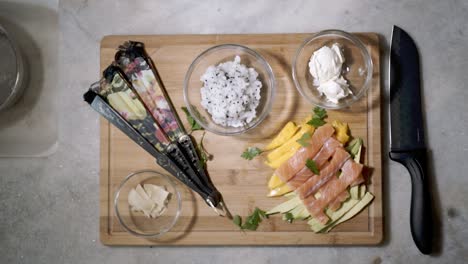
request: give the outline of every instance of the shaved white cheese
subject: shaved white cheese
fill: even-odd
[[[144,184],[144,188],[146,192],[150,198],[156,205],[153,209],[150,215],[154,218],[162,214],[166,208],[168,200],[169,194],[165,189],[159,186],[151,184]]]
[[[139,183],[135,188],[130,190],[128,197],[128,202],[130,206],[132,211],[136,212],[141,211],[147,217],[155,218],[159,216],[166,210],[170,193],[166,191],[163,187],[151,184],[144,184],[143,188]]]
[[[141,211],[146,215],[144,216],[150,217],[151,212],[154,208],[155,207],[154,203],[150,200],[143,197],[134,189],[131,189],[128,196],[128,202],[132,209],[132,211]]]
[[[149,196],[140,184],[138,184],[135,189],[138,194],[144,199],[146,200],[150,200],[150,197]]]

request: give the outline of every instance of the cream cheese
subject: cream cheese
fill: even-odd
[[[341,75],[342,67],[345,59],[339,45],[336,43],[330,47],[324,46],[313,53],[309,62],[309,69],[310,73],[314,78],[314,84],[321,95],[325,95],[328,101],[337,104],[339,100],[347,96],[351,93],[348,83]]]

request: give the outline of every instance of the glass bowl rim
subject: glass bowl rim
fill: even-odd
[[[351,33],[342,30],[334,29],[330,29],[328,30],[324,30],[314,34],[310,37],[306,38],[297,50],[293,58],[292,69],[293,80],[296,88],[299,92],[308,102],[312,104],[323,108],[332,110],[341,109],[348,107],[363,97],[363,96],[370,88],[372,82],[373,68],[373,63],[372,58],[369,52],[362,42],[358,37]],[[305,47],[313,41],[319,37],[328,35],[336,35],[349,40],[355,45],[359,48],[363,55],[365,63],[367,67],[367,74],[365,79],[365,83],[361,86],[363,87],[359,93],[351,100],[341,105],[332,106],[324,105],[318,102],[314,102],[310,97],[306,95],[303,88],[300,84],[298,80],[297,68],[297,64],[300,55]]]
[[[122,181],[117,190],[114,199],[114,209],[120,224],[125,228],[125,230],[134,235],[140,237],[144,237],[149,238],[147,237],[155,238],[160,236],[166,233],[173,228],[177,221],[180,215],[181,211],[181,205],[182,201],[180,193],[175,184],[173,180],[168,176],[164,174],[150,169],[142,170],[133,172],[126,176],[126,178]],[[153,234],[146,234],[135,231],[126,225],[122,219],[118,207],[118,200],[123,186],[132,178],[137,175],[141,174],[143,173],[151,173],[166,180],[171,186],[173,188],[177,198],[177,211],[170,225],[166,228],[165,228],[158,232]]]
[[[273,70],[270,65],[263,56],[256,51],[243,45],[230,43],[224,44],[216,45],[207,49],[198,55],[193,61],[190,65],[186,73],[184,80],[183,95],[185,104],[191,116],[206,130],[213,133],[223,136],[238,135],[246,132],[258,126],[266,117],[271,111],[276,92],[276,79]],[[257,59],[266,71],[269,77],[270,87],[270,96],[266,98],[267,103],[263,112],[253,124],[241,130],[233,132],[223,132],[216,129],[210,128],[204,124],[204,123],[196,114],[192,106],[189,102],[188,93],[188,88],[189,78],[192,74],[196,65],[203,59],[205,55],[210,53],[214,51],[225,49],[229,49],[232,48],[238,48],[247,53],[251,55]]]

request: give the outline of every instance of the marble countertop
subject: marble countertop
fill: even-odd
[[[58,3],[59,38],[57,80],[57,108],[58,147],[52,155],[42,158],[0,158],[0,263],[222,263],[382,263],[465,263],[468,259],[468,178],[464,174],[468,169],[468,141],[467,137],[468,123],[468,90],[466,86],[468,82],[468,2],[463,0],[371,1],[334,0],[322,1],[169,1],[63,0]],[[384,244],[376,247],[185,247],[181,248],[107,247],[100,244],[98,229],[98,204],[99,134],[98,115],[82,102],[83,91],[99,77],[99,45],[103,36],[114,34],[196,34],[219,33],[278,33],[311,32],[332,28],[337,28],[353,32],[378,32],[383,39],[382,48],[387,51],[392,27],[395,23],[407,30],[417,42],[421,56],[428,144],[433,158],[431,166],[434,170],[441,210],[442,246],[440,254],[432,257],[421,255],[413,243],[409,229],[410,177],[405,168],[384,158],[385,219],[386,227]],[[388,140],[384,139],[384,152],[388,149]],[[388,88],[383,75],[384,90]]]

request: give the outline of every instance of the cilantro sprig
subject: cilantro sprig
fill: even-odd
[[[203,127],[195,120],[186,107],[181,107],[186,116],[186,118],[189,124],[191,129],[190,134],[195,131],[203,131],[203,133],[198,144],[196,146],[198,152],[200,157],[200,162],[202,166],[206,168],[206,165],[208,161],[213,159],[213,155],[208,152],[204,146],[204,140],[206,132],[205,132]]]
[[[306,167],[312,172],[316,175],[318,175],[320,172],[316,163],[311,159],[307,159],[306,162]]]
[[[252,213],[251,215],[247,216],[244,223],[239,215],[235,215],[233,218],[233,223],[237,226],[242,230],[249,230],[253,231],[257,230],[258,227],[262,220],[268,218],[265,211],[261,210],[257,206]]]
[[[325,124],[326,122],[323,120],[327,117],[327,113],[325,109],[319,107],[315,107],[313,110],[314,114],[311,120],[310,120],[306,123],[317,128]]]
[[[288,222],[291,223],[293,222],[294,218],[295,217],[291,214],[293,213],[287,212],[284,214],[283,215],[283,220]]]
[[[204,140],[206,133],[205,131],[204,131],[200,139],[200,141],[197,147],[198,147],[198,151],[200,155],[200,162],[202,163],[203,167],[206,167],[207,162],[213,159],[213,155],[209,153],[206,149],[204,145]]]
[[[252,160],[255,157],[259,155],[264,152],[262,150],[256,147],[248,147],[241,155],[241,157],[248,160]]]
[[[296,142],[300,144],[301,146],[305,147],[309,146],[310,142],[309,144],[310,137],[311,139],[311,134],[309,133],[304,133]]]
[[[186,107],[181,107],[181,108],[184,112],[186,115],[186,117],[191,129],[191,132],[199,130],[204,130],[204,129],[192,116]]]

